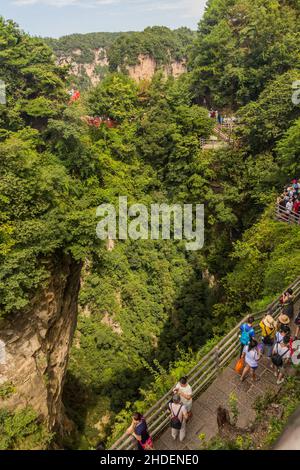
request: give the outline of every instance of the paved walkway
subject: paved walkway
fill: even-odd
[[[255,417],[255,412],[252,407],[257,397],[263,395],[268,391],[278,390],[280,388],[276,384],[276,379],[273,373],[267,365],[267,360],[262,358],[256,375],[261,379],[254,385],[251,379],[247,378],[242,384],[240,381],[240,376],[233,370],[237,360],[235,358],[231,363],[209,387],[206,391],[199,396],[193,403],[193,416],[191,420],[187,425],[187,434],[183,444],[178,441],[174,442],[171,436],[171,432],[169,427],[155,442],[155,449],[160,450],[195,450],[199,449],[200,445],[199,435],[203,433],[208,441],[218,433],[217,418],[217,409],[219,405],[229,408],[228,404],[230,393],[234,392],[238,400],[238,405],[239,415],[237,425],[241,427],[245,427],[251,423]]]
[[[218,434],[217,418],[217,409],[220,405],[229,409],[229,397],[232,391],[237,396],[239,414],[237,424],[238,427],[246,427],[254,421],[256,414],[252,406],[258,397],[262,396],[269,391],[278,391],[280,387],[276,385],[276,379],[273,372],[270,367],[267,360],[264,356],[260,361],[257,371],[259,381],[254,384],[249,377],[242,384],[240,381],[240,376],[233,370],[238,358],[233,360],[230,364],[214,381],[205,392],[200,395],[193,403],[193,416],[191,420],[187,425],[187,432],[186,437],[183,443],[173,441],[169,426],[160,437],[155,440],[155,450],[196,450],[200,448],[201,444],[199,437],[200,434],[205,434],[207,441]],[[300,302],[297,302],[295,309],[299,308]]]

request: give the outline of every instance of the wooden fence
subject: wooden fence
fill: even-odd
[[[240,326],[248,319],[249,313],[207,354],[191,369],[187,375],[189,384],[193,387],[193,399],[198,396],[210,385],[222,370],[225,367],[230,363],[233,358],[237,356],[240,346],[239,336],[240,332]],[[147,421],[148,427],[151,435],[155,438],[168,426],[170,420],[168,410],[168,403],[172,396],[172,388],[167,393],[150,408],[144,415]],[[260,321],[265,315],[271,311],[274,318],[277,319],[281,311],[281,305],[278,298],[264,310],[253,314],[256,322],[256,333],[260,330],[258,325]],[[111,449],[120,450],[130,450],[134,448],[136,444],[131,436],[124,434],[112,445]],[[294,283],[289,286],[293,289],[296,302],[300,297],[300,276]]]

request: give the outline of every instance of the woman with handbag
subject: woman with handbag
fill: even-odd
[[[181,443],[184,439],[186,434],[186,424],[188,417],[188,413],[185,406],[181,403],[181,399],[178,394],[174,394],[172,399],[169,404],[169,408],[171,416],[170,415],[170,420],[171,432],[173,440],[175,441],[179,434],[179,440]]]
[[[153,442],[151,437],[148,431],[147,424],[142,414],[137,412],[133,416],[131,426],[127,429],[126,433],[133,436],[137,442],[137,449],[142,451],[147,450],[154,450]]]

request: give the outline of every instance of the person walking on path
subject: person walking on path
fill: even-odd
[[[277,385],[283,384],[285,374],[285,370],[291,356],[290,343],[290,336],[286,335],[283,339],[281,343],[277,343],[274,347],[272,357],[272,361],[276,369],[274,374],[277,379]]]
[[[254,322],[254,318],[253,316],[249,316],[246,323],[243,323],[240,327],[240,345],[241,343],[240,357],[242,356],[243,352],[245,346],[249,344],[250,340],[255,337],[255,332],[253,326]]]
[[[284,337],[286,336],[290,336],[291,334],[291,330],[289,326],[287,325],[281,325],[280,330],[276,332],[274,340],[274,347],[277,343],[281,343]]]
[[[256,371],[258,367],[258,361],[259,361],[261,357],[261,353],[259,349],[258,350],[258,345],[257,341],[253,338],[251,338],[250,343],[244,347],[243,356],[245,359],[245,365],[241,378],[240,377],[241,382],[243,382],[250,371],[252,378],[253,382],[255,382],[259,379],[256,376]]]
[[[271,358],[275,335],[276,333],[276,323],[272,316],[268,313],[262,320],[259,324],[260,328],[261,328],[262,344],[263,345],[262,352],[269,358]]]
[[[186,434],[186,422],[188,418],[188,413],[185,406],[181,403],[181,399],[179,395],[175,394],[172,399],[172,400],[169,404],[169,409],[171,414],[171,418],[170,422],[172,438],[176,440],[179,434],[179,440],[181,443],[184,439]]]
[[[127,429],[126,433],[133,436],[137,442],[137,449],[142,451],[147,450],[153,450],[153,442],[148,430],[147,424],[144,418],[141,413],[135,413],[133,416],[131,426]]]
[[[175,387],[173,391],[174,394],[178,394],[180,397],[181,402],[185,407],[188,414],[188,418],[191,418],[192,414],[192,387],[189,385],[186,377],[182,377],[179,381]]]

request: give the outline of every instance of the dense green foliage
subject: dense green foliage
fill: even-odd
[[[98,32],[96,33],[78,34],[74,34],[63,36],[58,39],[50,38],[44,38],[45,42],[52,48],[57,57],[62,57],[67,56],[73,58],[78,63],[91,63],[94,59],[94,49],[109,49],[112,45],[121,34],[126,35],[131,33],[120,33]],[[75,52],[79,50],[81,51],[80,55]]]
[[[235,108],[256,99],[258,95],[268,82],[292,68],[299,68],[300,64],[299,51],[300,42],[299,37],[299,2],[295,0],[281,2],[277,0],[209,0],[204,17],[200,22],[196,46],[193,50],[190,66],[193,73],[193,87],[198,96],[221,107],[229,106]]]
[[[48,432],[38,418],[35,412],[31,408],[27,408],[13,413],[5,410],[0,410],[0,450],[40,450],[47,449],[54,436]]]
[[[191,45],[194,35],[192,31],[187,28],[181,28],[172,31],[168,27],[147,27],[143,32],[124,33],[120,35],[112,45],[108,52],[108,57],[111,71],[117,71],[119,67],[124,72],[127,66],[133,66],[139,63],[139,55],[147,55],[154,59],[158,65],[167,65],[174,61],[181,61],[187,57],[188,50]]]

